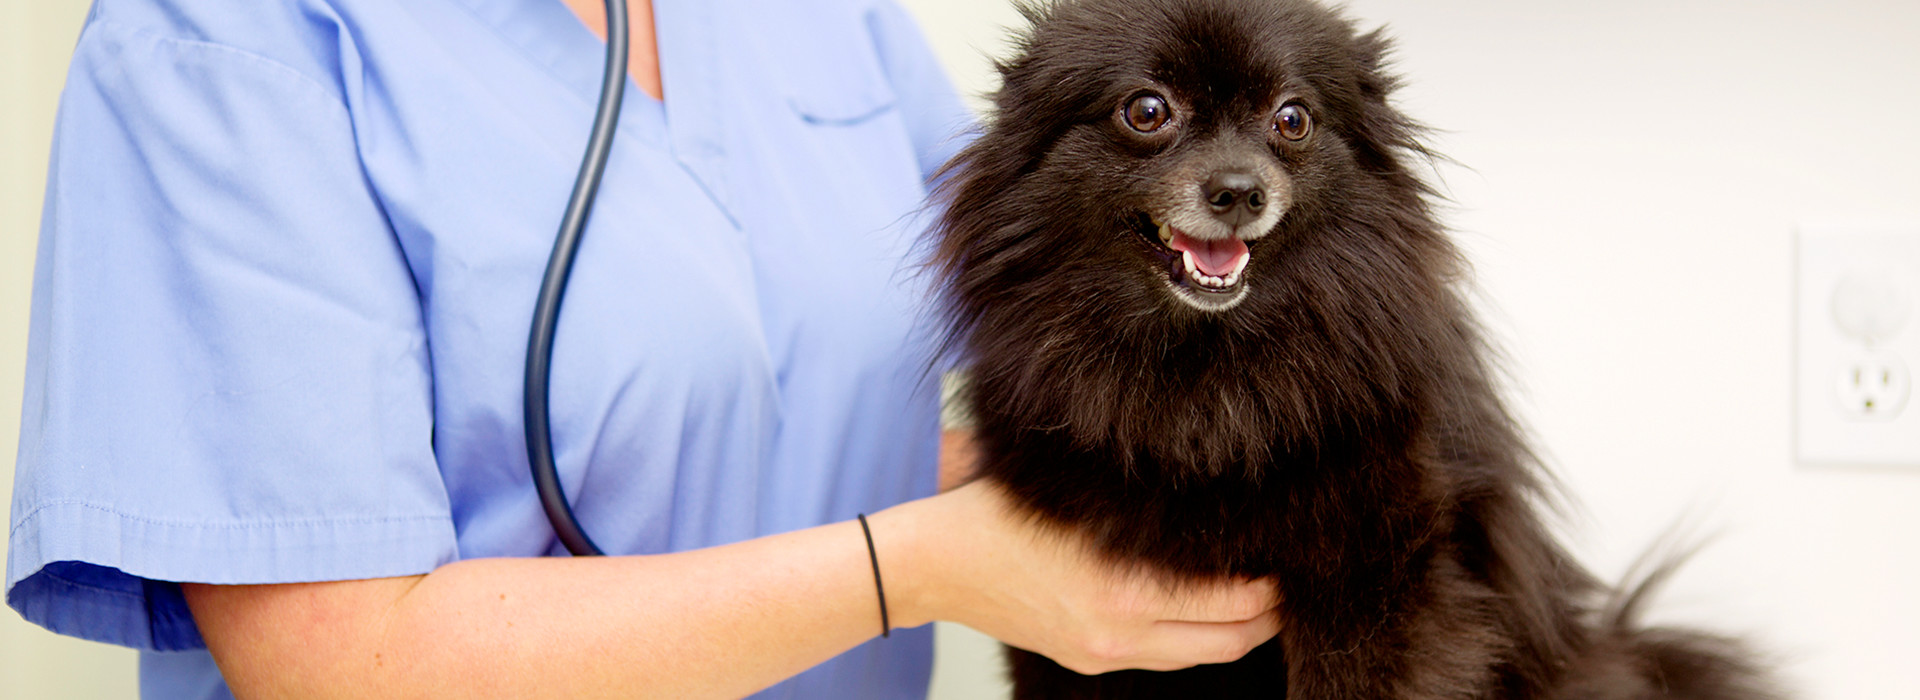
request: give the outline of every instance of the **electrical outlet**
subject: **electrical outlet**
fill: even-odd
[[[1795,450],[1801,464],[1920,467],[1920,407],[1913,406],[1911,368],[1920,362],[1920,323],[1913,318],[1913,308],[1920,303],[1920,227],[1802,226],[1796,236]]]
[[[1843,362],[1835,382],[1835,397],[1842,414],[1857,421],[1890,421],[1900,416],[1905,408],[1910,390],[1911,380],[1906,366],[1897,355],[1887,352],[1870,352],[1857,355]]]

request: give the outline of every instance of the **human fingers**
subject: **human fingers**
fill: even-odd
[[[1153,670],[1170,670],[1203,664],[1225,663],[1238,660],[1253,649],[1270,640],[1279,632],[1281,625],[1278,610],[1269,609],[1251,619],[1232,622],[1200,622],[1166,621],[1156,623],[1142,650],[1142,657],[1164,660],[1166,668],[1157,668]]]
[[[1251,620],[1276,608],[1278,601],[1277,585],[1270,579],[1239,579],[1186,581],[1167,589],[1166,597],[1167,603],[1162,614],[1158,616],[1159,620],[1204,623],[1225,623]]]
[[[1169,671],[1205,664],[1227,663],[1238,659],[1275,636],[1280,628],[1278,612],[1270,610],[1250,620],[1214,623],[1171,621],[1158,622],[1136,634],[1092,640],[1076,653],[1055,657],[1056,661],[1076,672],[1093,675],[1126,669]]]

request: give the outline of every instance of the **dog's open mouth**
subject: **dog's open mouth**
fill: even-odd
[[[1176,297],[1202,310],[1221,311],[1236,305],[1245,294],[1244,273],[1251,257],[1249,243],[1238,238],[1202,239],[1194,237],[1169,224],[1149,221],[1143,221],[1142,236],[1157,257],[1164,263],[1169,287]]]

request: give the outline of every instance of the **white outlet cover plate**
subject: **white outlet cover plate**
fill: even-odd
[[[1909,395],[1896,409],[1868,419],[1842,406],[1840,378],[1849,364],[1867,353],[1890,355],[1900,359],[1909,372],[1920,367],[1920,225],[1817,224],[1800,226],[1795,237],[1795,337],[1794,415],[1796,459],[1802,465],[1816,465],[1920,468],[1920,399]],[[1848,280],[1870,279],[1882,297],[1869,314],[1893,307],[1897,323],[1885,337],[1864,340],[1844,327],[1835,310],[1836,293]],[[1900,295],[1888,304],[1886,294]],[[1904,303],[1905,314],[1896,311]]]

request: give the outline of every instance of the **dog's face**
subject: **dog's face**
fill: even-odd
[[[1394,81],[1380,71],[1386,42],[1308,0],[1064,0],[1027,8],[1034,25],[1014,58],[1000,65],[1003,81],[990,127],[952,164],[939,255],[957,328],[975,355],[975,378],[989,390],[1029,398],[1007,408],[1016,420],[1068,430],[1079,442],[1130,445],[1180,461],[1235,460],[1279,434],[1311,434],[1327,422],[1393,410],[1425,335],[1451,319],[1453,297],[1443,289],[1453,253],[1428,214],[1425,186],[1403,164],[1418,130],[1386,102]]]
[[[1296,95],[1277,96],[1264,100],[1266,109],[1235,104],[1219,105],[1217,95],[1153,81],[1138,88],[1116,107],[1109,128],[1115,140],[1126,142],[1139,158],[1138,200],[1145,226],[1136,220],[1136,229],[1147,243],[1148,261],[1158,271],[1173,298],[1204,312],[1222,312],[1239,304],[1248,293],[1247,271],[1253,245],[1273,231],[1293,201],[1293,181],[1283,160],[1291,151],[1300,150],[1313,131],[1311,109]]]
[[[1402,122],[1383,102],[1390,82],[1377,73],[1383,42],[1374,36],[1356,36],[1348,24],[1311,3],[1279,0],[1083,0],[1034,9],[1035,28],[1019,58],[1001,67],[1005,80],[996,129],[1045,138],[1021,153],[1029,160],[1020,187],[1053,191],[1060,218],[1044,230],[1076,248],[1125,246],[1135,270],[1169,301],[1202,313],[1224,313],[1243,303],[1269,273],[1253,250],[1306,226],[1287,227],[1329,200],[1362,195],[1337,185],[1363,179],[1366,167],[1406,141]]]
[[[1066,125],[1051,154],[1040,163],[1039,178],[1111,183],[1107,197],[1118,228],[1135,234],[1143,270],[1175,301],[1203,312],[1225,312],[1243,302],[1262,271],[1249,271],[1253,247],[1273,233],[1302,195],[1310,198],[1317,160],[1337,155],[1338,148],[1316,148],[1330,136],[1316,132],[1315,114],[1326,101],[1308,77],[1300,52],[1270,42],[1289,39],[1248,34],[1261,28],[1227,22],[1198,11],[1181,16],[1162,7],[1141,7],[1140,34],[1103,70],[1089,72],[1073,93],[1082,103],[1062,112],[1106,112],[1106,117]]]

